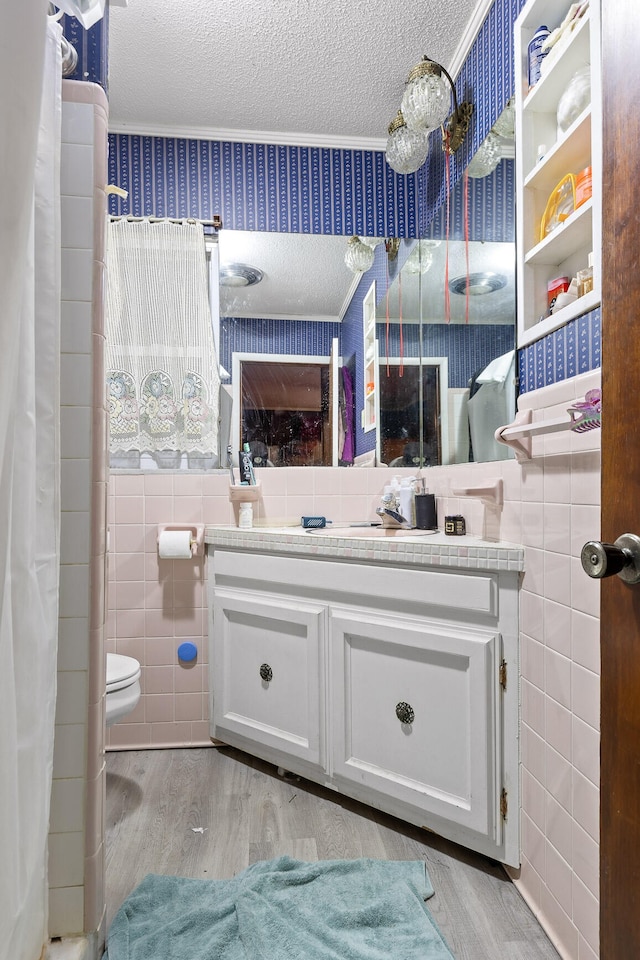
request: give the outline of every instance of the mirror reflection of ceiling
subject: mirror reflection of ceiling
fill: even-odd
[[[224,140],[383,149],[389,123],[394,118],[408,72],[426,53],[455,74],[460,66],[458,47],[477,8],[488,9],[485,0],[431,0],[403,0],[400,16],[386,0],[367,0],[366,5],[333,0],[314,3],[293,3],[289,0],[235,0],[228,4],[196,0],[132,0],[126,7],[110,4],[109,43],[109,127],[114,132],[195,137]]]
[[[469,244],[469,273],[472,277],[469,300],[469,324],[515,324],[515,251],[513,243],[480,242],[476,241]],[[405,265],[403,272],[401,298],[403,323],[445,323],[444,282],[446,269],[447,245],[441,240],[436,247],[427,241],[422,249],[431,262],[423,274],[410,273]],[[465,241],[454,240],[448,244],[448,272],[450,289],[458,281],[458,287],[464,290],[467,273],[467,254]],[[450,324],[466,324],[466,295],[451,291],[450,296]],[[397,279],[389,290],[389,320],[398,323],[400,311],[400,296]],[[379,322],[385,322],[387,314],[386,296],[378,303],[376,315]],[[490,290],[498,282],[504,282],[503,286]],[[420,298],[422,294],[422,314],[420,314]]]
[[[344,259],[348,238],[339,236],[227,230],[223,229],[219,234],[218,246],[221,267],[232,264],[246,264],[263,272],[261,281],[249,286],[220,286],[220,316],[227,317],[292,320],[297,319],[334,322],[340,321],[349,304],[355,285],[359,279],[346,267]]]

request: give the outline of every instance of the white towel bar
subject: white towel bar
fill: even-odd
[[[548,434],[570,430],[577,433],[586,432],[600,426],[600,411],[568,408],[569,418],[560,418],[545,420],[532,421],[532,411],[528,409],[517,413],[513,422],[498,428],[495,433],[495,440],[512,448],[518,461],[531,460],[531,437],[539,435]],[[576,406],[584,404],[584,400],[576,402]]]

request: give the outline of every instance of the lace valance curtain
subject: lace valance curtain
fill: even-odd
[[[219,377],[212,332],[208,293],[206,257],[202,224],[195,222],[180,223],[118,220],[109,223],[106,300],[106,352],[111,454],[123,451],[178,451],[202,454],[217,453]]]

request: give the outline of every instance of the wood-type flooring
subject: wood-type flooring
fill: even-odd
[[[394,860],[425,860],[436,893],[427,905],[457,960],[557,960],[558,954],[501,865],[418,828],[308,782],[278,772],[276,768],[229,747],[211,748],[111,752],[107,754],[106,821],[106,859],[107,923],[111,921],[121,902],[148,873],[217,879],[229,878],[253,863],[286,854],[305,861],[367,857]]]

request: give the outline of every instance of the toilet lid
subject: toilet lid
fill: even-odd
[[[107,692],[117,690],[130,685],[138,679],[141,671],[140,664],[136,659],[124,655],[107,653],[107,659],[106,670]]]

